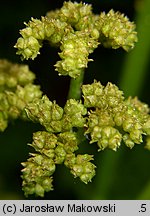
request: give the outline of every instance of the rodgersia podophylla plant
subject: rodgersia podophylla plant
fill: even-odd
[[[59,75],[67,76],[71,76],[70,89],[68,95],[68,99],[64,107],[60,107],[56,101],[52,101],[41,91],[39,86],[33,84],[35,76],[29,69],[27,65],[12,64],[6,60],[0,60],[0,130],[4,132],[9,122],[18,118],[38,123],[43,126],[43,131],[38,131],[33,134],[33,141],[30,145],[35,149],[34,153],[30,153],[30,157],[27,161],[22,163],[23,168],[22,170],[23,190],[26,196],[33,194],[43,197],[45,192],[53,190],[53,175],[58,164],[63,164],[68,168],[75,178],[78,177],[86,184],[91,181],[95,174],[94,155],[85,154],[78,154],[78,150],[83,140],[88,139],[88,144],[97,143],[98,151],[108,148],[116,151],[123,142],[127,147],[132,148],[136,145],[143,142],[143,136],[147,136],[147,142],[146,147],[150,150],[150,118],[148,105],[138,100],[138,98],[125,98],[122,91],[118,89],[116,85],[109,82],[105,87],[98,81],[94,80],[92,84],[82,84],[85,70],[88,66],[88,62],[94,61],[88,57],[98,46],[102,46],[115,49],[122,48],[126,51],[132,50],[136,41],[137,43],[137,34],[135,30],[135,24],[128,19],[124,14],[111,10],[107,13],[103,12],[95,15],[92,11],[92,5],[68,1],[63,4],[62,8],[55,11],[51,11],[39,19],[32,18],[28,23],[25,23],[25,28],[20,31],[21,36],[14,45],[22,59],[35,59],[40,52],[42,45],[45,40],[52,46],[59,47],[60,51],[58,54],[60,58],[54,66]]]

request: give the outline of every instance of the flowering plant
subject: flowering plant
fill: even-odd
[[[40,89],[39,85],[34,84],[35,74],[29,70],[27,65],[12,64],[6,60],[1,60],[0,63],[0,131],[4,131],[7,127],[9,122],[18,118],[27,121],[38,123],[43,127],[43,131],[38,131],[33,134],[33,141],[30,145],[35,149],[34,153],[30,153],[30,157],[27,161],[22,163],[22,185],[25,196],[33,194],[43,197],[45,192],[53,190],[53,175],[58,164],[63,164],[68,168],[75,178],[79,177],[81,181],[85,183],[91,182],[96,173],[96,167],[93,162],[94,156],[86,153],[82,154],[78,153],[80,147],[85,140],[90,144],[97,143],[99,152],[107,148],[117,151],[122,143],[131,149],[137,144],[143,143],[143,136],[147,136],[146,143],[146,147],[150,149],[150,118],[148,105],[142,102],[136,97],[131,97],[125,98],[123,92],[114,84],[108,82],[106,86],[102,85],[100,81],[94,80],[92,84],[83,84],[84,74],[89,62],[94,61],[88,57],[99,46],[115,49],[122,48],[126,51],[133,49],[136,41],[137,43],[137,34],[135,30],[135,24],[128,19],[124,14],[111,10],[107,13],[103,12],[98,15],[92,12],[92,5],[68,1],[63,4],[62,8],[49,12],[40,19],[31,18],[31,22],[25,23],[26,27],[20,31],[21,36],[17,41],[14,47],[17,49],[17,54],[21,56],[22,60],[35,59],[40,52],[43,42],[47,41],[49,45],[61,49],[58,54],[60,58],[54,66],[59,76],[71,76],[70,87],[67,100],[64,107],[59,106],[56,101],[51,101]]]

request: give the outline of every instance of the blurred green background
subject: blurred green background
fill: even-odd
[[[59,165],[54,175],[54,191],[50,192],[45,195],[44,199],[150,199],[150,174],[149,170],[150,158],[150,152],[144,148],[144,143],[141,145],[137,145],[131,150],[122,145],[120,149],[116,152],[109,150],[98,152],[95,144],[89,146],[83,144],[83,152],[94,154],[96,158],[94,162],[97,167],[96,171],[97,173],[92,182],[87,185],[74,178],[64,166]],[[84,2],[93,4],[93,10],[96,14],[103,10],[107,12],[112,8],[116,11],[118,10],[123,13],[136,22],[139,41],[136,45],[135,49],[129,53],[125,53],[122,49],[115,50],[107,49],[100,47],[90,56],[95,60],[89,66],[85,74],[84,83],[92,83],[94,79],[99,80],[104,85],[109,81],[116,84],[124,91],[126,96],[130,95],[134,96],[137,95],[140,100],[150,104],[149,89],[150,78],[149,73],[150,65],[149,61],[150,51],[150,0],[88,0]],[[26,161],[28,154],[31,150],[26,144],[32,142],[32,132],[40,130],[40,126],[30,123],[23,122],[19,121],[11,123],[4,133],[0,133],[0,143],[1,147],[0,156],[0,199],[25,199],[21,187],[21,162]],[[20,57],[15,54],[16,50],[13,47],[19,35],[19,30],[25,27],[23,21],[28,22],[31,17],[38,18],[46,14],[47,11],[62,7],[63,1],[57,0],[32,0],[20,1],[16,0],[12,1],[1,1],[0,25],[0,58],[6,58],[11,61],[21,63]],[[41,54],[34,60],[24,61],[37,76],[36,83],[41,85],[43,92],[49,96],[50,100],[56,100],[59,105],[64,105],[66,99],[70,81],[68,77],[59,77],[55,71],[53,66],[59,58],[57,54],[58,50],[51,48],[45,43],[41,50]],[[32,196],[28,199],[38,199]]]

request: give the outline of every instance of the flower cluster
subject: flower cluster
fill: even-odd
[[[142,141],[142,135],[150,135],[150,118],[148,105],[141,102],[136,98],[130,98],[124,99],[123,92],[118,89],[118,87],[110,83],[107,84],[106,87],[102,86],[100,82],[95,82],[90,85],[83,85],[82,88],[84,100],[84,106],[90,108],[95,108],[89,111],[88,118],[86,126],[87,127],[86,134],[90,134],[91,138],[90,144],[96,141],[101,151],[107,147],[115,150],[120,146],[122,139],[126,145],[131,148],[136,144],[140,144]]]
[[[0,92],[1,92],[5,90],[14,90],[19,85],[23,87],[28,84],[33,82],[35,78],[35,74],[29,70],[29,69],[28,65],[23,65],[15,64],[10,62],[5,59],[0,59]]]
[[[71,171],[74,177],[79,177],[82,181],[86,183],[90,181],[95,174],[95,166],[89,161],[92,160],[92,156],[79,155],[75,156],[74,152],[78,149],[79,137],[77,132],[73,132],[73,128],[77,128],[84,127],[85,121],[84,117],[87,113],[87,110],[82,103],[73,99],[68,100],[63,108],[56,104],[56,102],[51,102],[45,95],[40,99],[36,99],[29,103],[25,106],[25,111],[28,118],[33,121],[38,122],[45,127],[46,131],[39,131],[33,135],[33,141],[31,145],[36,150],[37,154],[31,154],[32,158],[29,158],[27,162],[22,163],[24,167],[22,176],[23,180],[23,189],[26,196],[34,193],[40,196],[44,196],[44,192],[52,190],[52,175],[55,170],[56,164],[64,163]],[[79,166],[81,171],[76,170]],[[71,159],[72,163],[68,164]]]
[[[65,165],[71,169],[71,173],[76,177],[79,177],[81,181],[82,181],[86,184],[91,181],[91,180],[95,174],[95,170],[96,166],[90,162],[93,158],[92,156],[87,154],[81,155],[77,155],[77,157],[73,154],[68,154],[65,161]]]
[[[29,58],[33,59],[36,58],[39,53],[40,55],[40,52],[39,51],[42,46],[42,42],[43,40],[47,40],[53,45],[58,46],[63,36],[64,35],[68,32],[72,31],[71,27],[67,25],[68,24],[57,19],[56,20],[54,19],[50,20],[46,17],[42,17],[41,20],[31,18],[31,22],[30,20],[29,23],[25,23],[25,24],[27,27],[21,30],[20,33],[23,36],[18,39],[16,44],[15,47],[16,48],[18,49],[17,54],[22,55],[23,60],[24,59],[29,59]]]
[[[22,173],[23,183],[23,189],[26,196],[34,193],[39,196],[43,197],[45,192],[49,192],[47,191],[53,190],[52,181],[52,175],[56,169],[56,165],[64,163],[68,167],[71,169],[71,173],[76,177],[80,177],[81,180],[86,183],[90,181],[95,174],[95,165],[88,161],[92,160],[92,156],[86,155],[79,155],[75,156],[74,151],[78,150],[78,145],[79,141],[75,132],[64,132],[56,135],[45,131],[40,131],[33,134],[33,141],[31,145],[35,149],[37,153],[31,154],[31,157],[27,161],[22,163],[23,167]]]
[[[65,105],[64,109],[57,105],[55,101],[51,102],[45,94],[40,100],[36,99],[34,100],[25,107],[25,110],[29,119],[33,121],[38,122],[45,127],[46,130],[52,133],[56,133],[64,131],[68,131],[72,129],[74,127],[83,127],[85,122],[84,116],[86,115],[87,111],[83,104],[80,102],[73,99],[68,100]]]
[[[59,54],[61,60],[55,64],[55,70],[58,71],[59,75],[69,75],[70,77],[77,78],[87,66],[88,62],[92,60],[88,58],[89,54],[93,52],[95,48],[97,48],[99,44],[103,44],[106,47],[111,47],[115,49],[121,47],[127,51],[135,46],[133,45],[137,40],[134,23],[130,22],[128,18],[118,12],[115,13],[112,9],[108,14],[102,13],[99,15],[95,15],[92,11],[92,6],[87,4],[81,3],[73,3],[70,1],[64,3],[61,9],[54,11],[49,11],[45,17],[41,17],[41,20],[32,18],[29,23],[25,23],[26,27],[20,31],[21,36],[14,47],[18,49],[17,54],[21,55],[23,59],[33,59],[40,53],[39,51],[42,46],[43,40],[47,40],[51,45],[60,47],[61,51]]]
[[[45,95],[40,99],[36,99],[31,102],[24,108],[28,118],[39,123],[44,126],[46,131],[38,132],[34,134],[31,146],[35,149],[37,153],[31,155],[27,162],[23,163],[24,168],[23,171],[23,187],[26,195],[34,193],[41,196],[44,196],[44,192],[52,190],[52,175],[55,170],[57,164],[64,163],[70,170],[74,177],[78,177],[85,183],[89,183],[95,174],[95,165],[90,162],[93,158],[93,156],[88,154],[80,155],[81,154],[76,155],[74,152],[78,150],[78,145],[84,133],[80,134],[79,128],[85,128],[85,134],[90,135],[90,143],[97,142],[100,151],[109,148],[116,151],[123,140],[127,147],[132,148],[136,144],[140,144],[142,141],[142,135],[150,135],[150,120],[149,109],[147,105],[141,102],[136,98],[130,98],[125,99],[122,91],[120,91],[116,85],[109,83],[104,87],[100,82],[94,81],[94,83],[81,86],[84,100],[84,104],[80,101],[73,99],[68,99],[63,109],[54,102],[51,102]],[[49,187],[44,183],[45,181],[49,183],[50,181]],[[47,165],[42,164],[49,164],[49,171]],[[29,179],[29,175],[34,177]],[[149,142],[147,142],[147,147],[148,149]],[[31,184],[32,186],[32,190],[30,190]]]
[[[0,131],[4,131],[6,128],[8,124],[9,119],[16,119],[21,117],[22,118],[26,119],[26,116],[24,112],[24,107],[25,107],[27,103],[31,102],[32,100],[36,98],[40,98],[42,95],[42,93],[39,86],[32,84],[35,78],[35,76],[29,69],[27,65],[24,65],[14,64],[5,60],[0,60]]]
[[[100,40],[102,44],[106,47],[111,47],[114,49],[121,47],[125,50],[128,51],[134,47],[134,43],[137,42],[137,34],[135,30],[135,25],[132,21],[131,23],[128,18],[119,12],[115,12],[112,10],[110,10],[107,14],[104,12],[100,14],[99,20],[98,27],[100,31]]]
[[[33,134],[33,140],[30,146],[34,148],[35,152],[30,154],[29,159],[22,163],[23,169],[22,168],[23,189],[26,196],[33,194],[43,197],[45,192],[53,190],[53,173],[55,172],[57,165],[62,164],[69,168],[74,177],[79,177],[81,181],[86,184],[91,181],[95,174],[95,170],[96,166],[92,163],[93,155],[83,154],[77,154],[78,146],[87,136],[90,143],[97,143],[99,150],[103,150],[109,148],[115,151],[120,146],[122,141],[130,148],[142,142],[143,135],[147,135],[147,141],[146,148],[150,149],[150,122],[149,107],[145,104],[139,101],[137,97],[125,99],[122,91],[115,85],[109,82],[105,87],[100,82],[94,81],[92,84],[82,85],[83,100],[68,99],[62,109],[55,101],[51,102],[45,94],[43,97],[39,87],[33,84],[35,76],[26,65],[15,65],[3,60],[0,63],[0,131],[3,131],[7,126],[8,120],[20,117],[25,120],[27,119],[40,124],[43,126],[43,131],[39,131]],[[100,45],[116,49],[121,47],[127,51],[133,48],[137,38],[135,30],[135,24],[128,19],[124,14],[110,10],[107,14],[103,12],[97,15],[92,12],[92,5],[68,1],[63,4],[62,8],[55,11],[48,12],[45,17],[38,19],[31,18],[31,22],[25,23],[26,27],[20,31],[21,36],[17,41],[15,48],[17,48],[17,54],[21,55],[23,59],[35,59],[40,52],[43,41],[47,40],[49,44],[60,48],[59,55],[61,59],[55,63],[55,70],[61,75],[68,75],[75,79],[81,76],[89,61],[93,61],[88,56]]]
[[[91,38],[87,33],[78,31],[77,32],[68,34],[62,41],[62,46],[61,44],[60,48],[62,52],[58,54],[60,56],[62,60],[57,62],[55,65],[56,66],[56,70],[58,71],[60,75],[69,75],[69,76],[74,78],[78,77],[87,66],[88,61],[92,61],[92,59],[88,59],[88,55],[93,52],[94,49],[98,46],[98,42]]]

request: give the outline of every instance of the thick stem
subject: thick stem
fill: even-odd
[[[72,99],[70,98],[78,100],[81,98],[81,87],[83,82],[84,76],[84,71],[82,71],[80,75],[80,76],[75,79],[71,78],[69,91],[68,95],[68,99]]]

